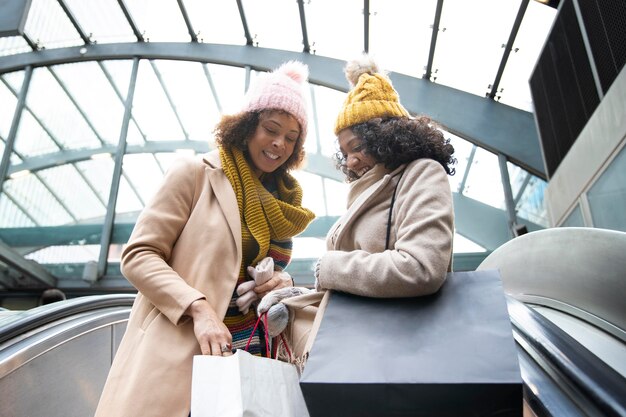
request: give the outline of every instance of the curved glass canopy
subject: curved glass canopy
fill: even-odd
[[[323,81],[330,78],[323,57],[347,60],[366,50],[376,56],[386,69],[436,88],[450,97],[477,97],[489,104],[532,120],[530,95],[527,81],[556,11],[537,2],[486,0],[468,3],[462,0],[398,1],[244,1],[221,2],[220,6],[199,0],[128,0],[108,3],[100,0],[33,0],[23,26],[15,35],[0,37],[0,148],[3,178],[0,199],[0,268],[0,285],[7,289],[54,286],[108,290],[130,288],[119,272],[119,256],[137,215],[153,195],[170,163],[181,154],[202,153],[214,148],[212,129],[222,113],[235,112],[245,90],[264,65],[254,65],[255,54],[303,57],[312,69],[309,100],[312,127],[306,143],[307,166],[295,174],[305,188],[304,204],[316,212],[317,220],[296,240],[291,273],[302,283],[311,282],[310,266],[324,249],[324,235],[337,216],[344,212],[347,187],[329,157],[337,150],[332,129],[335,115],[345,96],[345,86]],[[457,230],[454,249],[456,269],[473,269],[484,256],[513,236],[512,230],[521,225],[532,231],[549,225],[543,202],[544,178],[532,164],[490,142],[488,130],[480,125],[472,128],[479,134],[466,135],[457,128],[446,131],[456,150],[456,176],[449,177],[454,196]],[[175,42],[182,50],[189,44],[241,45],[246,56],[209,59],[161,56]],[[116,53],[130,43],[139,45],[140,54]],[[109,49],[93,58],[88,55],[98,47]],[[397,83],[402,99],[411,95]],[[428,102],[418,112],[429,114]],[[27,271],[36,279],[22,279]],[[471,120],[473,108],[464,117]]]

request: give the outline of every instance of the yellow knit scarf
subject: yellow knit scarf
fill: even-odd
[[[267,191],[260,181],[252,171],[241,150],[234,147],[219,147],[219,153],[222,167],[235,192],[239,209],[241,220],[247,227],[242,227],[242,233],[246,233],[247,228],[259,245],[259,251],[252,262],[253,267],[269,253],[271,240],[279,241],[288,239],[302,232],[315,217],[314,213],[301,206],[302,198],[302,190],[297,180],[287,173],[277,176],[277,182],[279,198],[275,198],[271,193]]]

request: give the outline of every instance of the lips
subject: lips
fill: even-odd
[[[359,178],[360,178],[368,172],[371,168],[369,167],[364,167],[357,171],[355,171],[355,172]]]
[[[263,154],[270,159],[274,160],[278,160],[280,157],[280,156],[275,154],[268,151],[263,151]]]

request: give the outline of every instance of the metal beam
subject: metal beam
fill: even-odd
[[[66,5],[64,0],[57,0],[57,1],[61,7],[75,29],[85,44],[90,44],[91,42],[90,38],[86,34],[80,25],[70,8]]]
[[[429,80],[430,80],[436,45],[442,11],[443,4],[443,0],[438,0],[432,28],[431,42],[429,51],[429,55],[427,64],[423,78]]]
[[[491,86],[491,90],[487,97],[494,99],[496,95],[503,73],[515,40],[520,27],[529,2],[529,0],[522,0],[515,20],[506,45],[504,45],[505,50],[498,69],[495,79]]]
[[[126,18],[128,23],[131,27],[139,43],[140,42],[145,42],[144,36],[143,36],[131,15],[126,5],[124,0],[118,0],[118,3],[123,13]]]
[[[572,0],[581,34],[583,41],[594,80],[595,85],[597,93],[598,93],[599,101],[603,101],[604,93],[596,64],[591,46],[580,8],[579,0]]]
[[[461,194],[463,194],[467,180],[468,177],[472,166],[476,151],[477,148],[476,145],[473,145],[467,162],[465,171],[464,172],[462,180],[459,184],[458,190],[457,191]]]
[[[393,83],[403,100],[403,104],[410,112],[427,114],[454,134],[495,153],[503,153],[512,162],[544,179],[546,175],[533,114],[481,97],[422,79],[394,73],[389,73]],[[112,59],[131,59],[135,57],[151,59],[173,59],[251,68],[260,71],[269,71],[288,60],[299,60],[309,66],[311,83],[346,92],[349,86],[343,74],[345,61],[303,53],[255,47],[193,43],[130,43],[126,44],[98,44],[79,47],[52,49],[9,56],[0,58],[0,74],[25,68],[28,64],[36,67],[62,63]],[[87,49],[84,53],[79,52],[81,48]]]
[[[197,35],[194,30],[190,19],[185,6],[184,5],[183,0],[177,0],[180,10],[188,30],[188,32],[193,42],[198,42],[198,38]]]
[[[506,212],[457,193],[453,193],[453,197],[455,212],[455,226],[458,233],[472,240],[489,251],[494,250],[509,240]],[[100,242],[102,227],[100,223],[93,224],[81,224],[57,226],[46,226],[11,228],[0,228],[0,240],[13,247],[36,247],[62,245],[91,244],[96,244]],[[299,237],[325,238],[328,231],[338,218],[338,216],[320,216],[315,219]],[[126,243],[134,226],[135,218],[126,215],[123,222],[115,222],[109,243]],[[527,221],[523,221],[530,231],[541,230],[542,226]]]
[[[504,193],[506,210],[507,216],[507,223],[510,230],[511,238],[514,238],[516,236],[514,228],[517,223],[517,219],[515,207],[515,203],[514,203],[507,164],[506,156],[502,154],[498,154],[498,158],[502,185]]]
[[[115,162],[109,197],[107,207],[107,211],[102,230],[102,234],[100,246],[100,252],[98,261],[97,278],[103,277],[106,272],[110,242],[113,228],[117,198],[122,171],[122,165],[124,156],[126,152],[126,140],[132,107],[139,64],[139,58],[134,58],[125,106],[124,116],[118,145],[115,156]]]
[[[303,46],[303,52],[308,53],[310,52],[310,47],[308,37],[308,33],[306,23],[306,19],[304,7],[304,0],[297,0],[299,11],[300,20],[302,32]]]
[[[0,242],[0,261],[4,262],[11,268],[21,274],[24,278],[33,279],[41,286],[54,287],[57,285],[57,279],[37,263],[26,259],[12,249],[4,243]],[[12,285],[12,283],[4,281],[4,283],[10,288],[22,287],[20,285]]]
[[[364,52],[367,53],[369,52],[369,26],[370,8],[370,4],[369,0],[364,0],[364,5],[363,9],[364,21]]]
[[[165,95],[170,107],[173,112],[184,135],[186,140],[189,140],[189,136],[187,131],[181,119],[176,107],[170,94],[159,70],[154,60],[149,60],[151,66]]]
[[[9,168],[8,175],[24,170],[28,170],[34,172],[65,164],[71,164],[89,159],[94,156],[105,153],[115,154],[117,147],[113,145],[106,145],[99,148],[95,148],[64,150],[54,153],[28,158],[24,160],[19,164],[13,165]],[[203,153],[210,150],[208,142],[202,141],[167,141],[159,142],[155,141],[139,145],[128,145],[126,149],[126,154],[157,153],[163,153],[174,152],[179,149],[192,149],[198,153]]]
[[[104,291],[108,293],[112,291],[137,291],[123,276],[120,271],[119,263],[111,263],[106,275],[96,283],[90,284],[81,279],[84,264],[67,264],[47,265],[46,267],[51,270],[58,279],[57,287],[70,294],[74,291],[78,291],[82,293],[86,290],[90,294],[100,291]],[[294,279],[296,286],[314,286],[313,268],[318,258],[297,258],[292,260],[286,270]],[[491,252],[480,252],[478,253],[465,253],[455,254],[453,261],[453,270],[458,271],[473,271]]]
[[[250,34],[249,29],[242,2],[242,0],[236,0],[242,24],[244,30],[244,34],[246,39],[246,45],[251,46],[253,45],[253,40]]]
[[[222,113],[222,108],[217,91],[214,84],[208,67],[207,64],[202,64],[202,66],[203,70],[211,91],[217,107],[219,112]]]
[[[24,80],[23,81],[14,112],[10,130],[5,142],[4,152],[0,161],[0,192],[2,192],[4,181],[7,176],[11,162],[10,161],[10,156],[13,151],[16,137],[19,125],[23,111],[26,106],[26,97],[32,76],[33,68],[29,65],[25,70]]]

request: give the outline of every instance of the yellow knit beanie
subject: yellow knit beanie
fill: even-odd
[[[400,104],[398,94],[385,74],[380,72],[375,62],[367,55],[363,55],[360,59],[349,62],[344,70],[347,79],[353,88],[349,93],[336,120],[334,132],[338,134],[341,130],[377,117],[408,117],[410,113]]]

